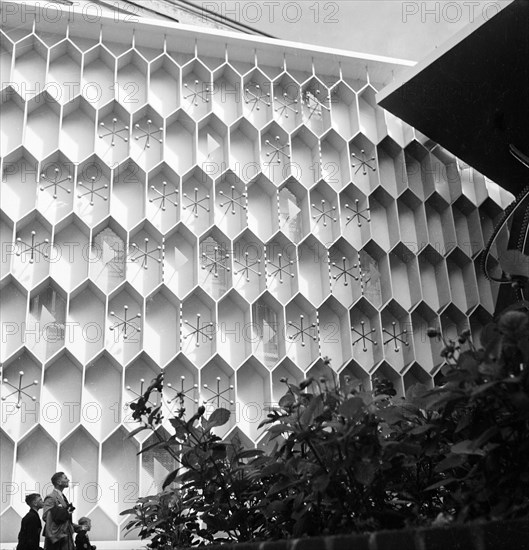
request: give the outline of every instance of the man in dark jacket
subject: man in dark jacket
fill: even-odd
[[[42,528],[42,524],[38,512],[43,506],[43,501],[41,495],[37,493],[33,493],[26,496],[25,501],[30,508],[29,512],[22,518],[21,527],[18,537],[18,544],[16,548],[18,550],[40,550],[40,539]]]

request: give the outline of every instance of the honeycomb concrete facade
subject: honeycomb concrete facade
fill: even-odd
[[[479,271],[480,252],[509,196],[456,158],[376,105],[375,93],[407,64],[398,61],[308,48],[264,39],[105,18],[88,22],[57,9],[24,17],[23,10],[6,17],[1,34],[1,172],[2,442],[2,542],[15,541],[27,491],[47,492],[51,473],[62,468],[74,482],[70,494],[80,515],[91,515],[94,540],[122,541],[125,518],[118,515],[141,495],[155,491],[172,467],[161,454],[136,454],[152,440],[141,435],[126,438],[134,427],[127,404],[162,370],[167,387],[166,414],[179,405],[173,397],[182,390],[189,411],[201,404],[229,407],[235,414],[219,435],[240,438],[250,445],[267,445],[257,426],[282,393],[281,379],[328,375],[322,357],[329,356],[336,377],[349,376],[368,388],[377,375],[391,379],[400,395],[416,382],[431,384],[442,364],[441,343],[426,336],[428,326],[440,327],[449,335],[468,327],[476,337],[492,315],[496,291]]]

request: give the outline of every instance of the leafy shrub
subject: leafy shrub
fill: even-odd
[[[135,507],[122,513],[134,515],[127,528],[140,528],[140,537],[149,540],[150,549],[180,548],[214,542],[236,542],[367,531],[483,519],[523,517],[529,516],[529,316],[525,310],[511,310],[485,329],[481,337],[482,348],[476,349],[467,330],[456,341],[447,339],[437,329],[429,329],[429,337],[444,339],[442,379],[438,387],[413,386],[404,398],[398,398],[389,380],[373,380],[373,391],[364,391],[349,380],[339,386],[335,379],[308,379],[297,385],[283,379],[287,391],[262,424],[274,446],[270,451],[243,448],[239,440],[223,441],[212,431],[229,420],[230,411],[218,408],[206,419],[203,405],[186,421],[183,394],[177,415],[170,420],[174,433],[166,439],[161,435],[162,407],[149,404],[152,392],[163,392],[163,373],[132,406],[134,417],[142,424],[133,433],[152,429],[159,441],[146,449],[162,448],[180,464],[166,479],[161,493],[139,499]]]

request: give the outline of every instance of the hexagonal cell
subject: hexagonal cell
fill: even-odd
[[[312,235],[308,235],[310,236],[298,247],[299,279],[298,285],[300,293],[308,298],[313,305],[317,307],[330,293],[330,283],[328,259],[328,253],[326,247]]]
[[[60,440],[80,422],[80,411],[83,367],[74,356],[65,351],[51,361],[44,369],[44,376],[41,397],[42,402],[40,423],[55,440]]]
[[[261,169],[259,162],[259,134],[255,127],[246,120],[242,119],[234,124],[230,129],[230,152],[229,163],[230,167],[237,175],[241,179],[246,182],[252,180],[260,173]]]
[[[180,192],[179,188],[180,178],[171,168],[164,163],[162,163],[148,174],[147,183],[147,193],[148,201],[146,204],[146,216],[154,226],[163,233],[169,231],[180,219],[179,207],[180,199]]]
[[[303,123],[309,127],[315,134],[320,135],[329,129],[331,125],[331,96],[328,88],[317,78],[313,77],[302,85],[301,91],[302,97],[302,115]]]
[[[27,118],[24,136],[24,147],[34,155],[37,159],[43,159],[52,153],[59,145],[60,114],[61,108],[59,104],[45,91],[27,102]]]
[[[266,288],[265,259],[265,245],[247,229],[242,235],[237,238],[233,245],[233,285],[238,291],[243,296],[249,301],[255,300]]]
[[[329,265],[331,281],[331,293],[343,306],[350,307],[361,295],[361,289],[358,265],[358,252],[350,245],[349,241],[341,237],[329,250]]]
[[[273,404],[277,404],[283,395],[285,395],[288,391],[288,384],[298,385],[304,378],[304,374],[290,358],[286,357],[272,372],[272,384],[271,391]]]
[[[109,167],[95,155],[92,156],[80,164],[77,171],[77,181],[75,193],[74,206],[75,212],[91,227],[99,222],[109,214],[110,206],[109,200],[110,190],[111,172]]]
[[[312,222],[311,225],[313,234],[317,236],[319,240],[329,246],[340,236],[340,231],[338,203],[338,199],[336,194],[325,181],[321,181],[310,191],[311,213]]]
[[[37,208],[51,223],[55,223],[67,215],[72,212],[73,207],[75,167],[74,163],[69,159],[60,151],[57,151],[42,162],[40,166],[39,191],[37,198]]]
[[[129,154],[130,128],[130,115],[119,103],[113,101],[99,109],[97,123],[98,127],[97,132],[98,139],[95,140],[95,152],[109,167],[114,167],[125,160]]]
[[[89,230],[79,218],[73,214],[55,227],[55,233],[53,246],[50,255],[50,274],[66,291],[71,291],[87,278],[89,269],[88,261],[89,241]]]
[[[120,283],[125,280],[125,270],[126,252],[125,248],[126,234],[122,227],[111,218],[110,218],[93,230],[93,239],[90,253],[89,266],[90,277],[104,292],[108,292],[115,288]]]
[[[377,392],[377,387],[381,386],[385,388],[390,385],[392,386],[396,393],[396,397],[404,397],[404,386],[402,378],[388,363],[384,362],[371,374],[371,380],[373,391]]]
[[[427,150],[417,141],[413,141],[404,149],[406,169],[406,174],[409,188],[419,197],[421,201],[432,191],[432,185],[424,185],[428,182],[428,176],[431,184],[431,167],[429,161],[429,155]]]
[[[21,97],[17,94],[11,86],[6,87],[8,88],[3,89],[0,95],[0,152],[3,157],[23,144],[24,115],[25,104]]]
[[[144,296],[150,293],[162,282],[163,272],[163,237],[147,220],[131,232],[129,240],[129,250],[126,265],[126,279]]]
[[[385,121],[384,112],[377,104],[376,99],[376,91],[371,86],[367,86],[358,96],[359,120],[360,131],[373,143],[377,143],[383,139],[387,133]]]
[[[441,255],[429,243],[420,253],[418,257],[418,261],[421,280],[422,295],[424,300],[436,311],[442,309],[450,300],[450,294],[446,264]]]
[[[105,346],[113,355],[118,360],[123,364],[127,363],[142,349],[144,312],[143,311],[143,301],[140,295],[126,282],[110,296],[108,304],[107,329],[105,336]]]
[[[307,192],[295,179],[291,178],[278,190],[279,229],[293,242],[297,244],[308,234],[310,227],[310,223],[309,202]]]
[[[260,147],[260,163],[263,174],[276,185],[278,185],[291,175],[292,162],[291,161],[291,149],[289,136],[283,128],[273,121],[261,131]]]
[[[398,196],[406,189],[408,184],[404,152],[400,146],[395,143],[390,137],[386,137],[377,147],[377,154],[380,173],[379,172],[380,181],[384,189],[394,197]]]
[[[118,536],[118,530],[117,526],[111,518],[97,505],[90,513],[90,518],[92,522],[93,526],[90,533],[91,540],[116,540]],[[90,496],[90,503],[96,503],[100,501],[102,495],[98,494],[95,496]],[[95,485],[94,490],[99,489]],[[107,498],[113,498],[111,496]]]
[[[412,362],[414,358],[413,344],[411,335],[412,331],[412,326],[410,318],[406,310],[395,300],[391,300],[381,313],[382,331],[382,342],[385,360],[394,368],[400,372],[404,367]]]
[[[50,94],[54,96],[59,103],[64,104],[70,101],[81,92],[81,76],[82,54],[74,44],[67,40],[63,40],[58,44],[50,49],[50,54],[49,65],[46,77],[46,88]]]
[[[466,196],[462,196],[452,204],[452,212],[454,221],[456,238],[458,247],[470,257],[474,256],[482,250],[484,245],[481,230],[481,222],[478,210]]]
[[[351,356],[351,340],[348,311],[334,296],[330,296],[318,310],[320,354],[323,357],[329,357],[332,362],[332,367],[335,371],[339,371],[345,362],[349,360]]]
[[[237,426],[244,432],[255,442],[262,433],[262,429],[257,428],[261,422],[266,419],[267,413],[266,407],[271,403],[270,372],[252,357],[236,371],[236,386]]]
[[[384,111],[384,113],[388,135],[392,139],[401,147],[406,147],[414,138],[413,128],[397,117],[388,111]]]
[[[215,355],[208,364],[203,367],[200,372],[200,390],[201,400],[206,408],[205,416],[208,417],[212,412],[218,408],[224,408],[231,411],[230,419],[228,423],[220,427],[214,428],[214,432],[221,438],[235,425],[235,375],[231,367],[219,356]]]
[[[463,195],[476,205],[480,205],[486,198],[488,194],[488,190],[484,176],[478,172],[472,167],[460,160],[458,160],[458,169],[461,185]]]
[[[425,242],[427,234],[427,226],[423,203],[411,190],[406,190],[397,200],[397,210],[401,242],[416,255],[427,243]]]
[[[2,530],[0,534],[0,541],[8,543],[17,540],[17,537],[20,530],[21,519],[26,513],[27,508],[20,513],[20,516],[12,507],[8,507],[6,511],[1,515],[0,520],[2,523]]]
[[[359,131],[359,124],[356,97],[354,92],[345,82],[341,81],[331,89],[331,118],[333,127],[339,132],[341,136],[348,140]]]
[[[66,342],[66,347],[78,358],[84,363],[96,355],[102,348],[104,343],[105,323],[105,296],[92,281],[88,281],[70,295],[69,308],[67,318],[67,326],[71,327]]]
[[[251,325],[253,332],[252,343],[255,356],[270,369],[274,367],[280,359],[284,358],[285,352],[284,323],[283,310],[281,306],[272,296],[267,290],[252,306],[252,321]]]
[[[215,305],[212,299],[206,295],[202,288],[198,288],[182,302],[181,316],[181,349],[192,362],[197,366],[201,366],[215,353],[216,347],[215,333],[217,329],[215,311]]]
[[[462,190],[461,181],[456,158],[438,145],[432,151],[430,155],[430,162],[433,176],[434,188],[446,201],[451,202],[461,195]]]
[[[340,194],[340,222],[342,233],[346,240],[358,250],[367,243],[371,237],[370,219],[370,210],[368,198],[355,185],[351,183]]]
[[[85,53],[82,75],[82,85],[81,92],[84,98],[92,104],[95,108],[99,108],[115,98],[114,76],[115,72],[115,58],[104,46],[97,46]]]
[[[230,255],[232,251],[231,241],[223,235],[220,230],[214,227],[200,239],[199,256],[200,269],[198,274],[199,284],[215,299],[221,297],[232,286],[231,267]]]
[[[81,423],[86,429],[97,441],[101,442],[120,424],[123,410],[122,397],[122,370],[119,363],[106,351],[93,362],[87,365],[85,369],[81,411]]]
[[[441,329],[445,339],[457,341],[458,335],[469,328],[468,318],[461,310],[451,303],[447,307],[440,315]]]
[[[138,444],[132,439],[127,438],[127,431],[121,426],[102,444],[100,474],[100,485],[102,490],[101,507],[108,512],[109,516],[117,518],[122,510],[127,508],[138,499],[139,479],[139,465],[137,455],[139,448]]]
[[[38,486],[42,487],[46,485],[50,477],[50,472],[55,472],[57,457],[57,444],[45,431],[41,426],[38,426],[22,440],[17,444],[17,457],[14,480],[23,480],[28,486]],[[21,514],[25,514],[27,509],[21,498],[20,500],[16,499],[14,503],[14,508]],[[37,454],[34,449],[40,449]]]
[[[162,491],[163,482],[169,474],[178,468],[178,462],[163,448],[157,447],[146,450],[141,456],[141,464],[142,470],[140,490],[140,495],[148,495],[155,494]],[[170,438],[170,433],[162,427],[158,429],[159,434],[151,434],[145,441],[142,446],[144,449],[160,441],[159,436],[166,440]]]
[[[421,300],[421,289],[418,265],[415,253],[406,247],[404,243],[400,243],[388,254],[392,289],[392,296],[404,309],[408,311],[417,303]]]
[[[312,132],[303,125],[291,136],[292,148],[290,168],[292,175],[308,189],[316,182],[320,175],[320,148],[318,139]],[[283,174],[283,178],[287,177],[291,174]]]
[[[44,281],[30,293],[29,306],[29,312],[26,329],[26,345],[42,362],[48,359],[64,346],[66,335],[66,314],[67,294],[51,279]]]
[[[241,364],[251,353],[252,349],[251,343],[250,308],[248,302],[232,289],[229,293],[222,298],[218,305],[218,317],[217,350],[220,355],[231,365],[235,368]]]
[[[116,100],[130,112],[134,112],[141,107],[147,102],[147,81],[148,65],[142,57],[133,50],[131,50],[117,59],[117,63]]]
[[[46,67],[47,63],[48,49],[45,44],[34,35],[32,35],[18,42],[15,46],[14,51],[14,65],[11,79],[18,87],[21,96],[28,99],[40,93],[43,89],[44,84],[46,80]]]
[[[63,116],[61,126],[61,132],[59,142],[60,147],[73,161],[77,163],[85,159],[93,152],[95,141],[94,133],[96,117],[95,111],[89,103],[82,97],[77,97],[63,107]]]
[[[220,118],[229,125],[242,115],[242,105],[241,90],[242,86],[241,79],[237,72],[233,70],[230,65],[224,64],[213,72],[212,79],[212,92],[211,94],[213,106],[213,112],[217,114]]]
[[[339,375],[340,383],[341,388],[345,390],[362,392],[371,390],[371,380],[368,373],[356,362],[353,359],[349,364],[342,369]]]
[[[428,235],[428,242],[443,255],[447,254],[456,244],[455,228],[450,205],[444,202],[440,196],[435,193],[429,197],[425,203],[425,214],[427,223]]]
[[[0,462],[2,465],[2,483],[6,483],[13,479],[14,453],[14,442],[0,429]],[[4,485],[5,489],[5,498],[1,499],[0,506],[0,513],[3,514],[10,504],[10,497],[8,494],[7,489],[8,485]]]
[[[491,313],[485,309],[482,305],[478,305],[474,311],[470,314],[469,319],[469,323],[471,331],[474,344],[480,342],[482,330],[494,319]]]
[[[163,366],[179,351],[180,333],[180,304],[178,300],[170,290],[163,284],[157,292],[146,299],[146,313],[144,325],[144,349],[157,363]]]
[[[378,166],[376,155],[376,147],[362,134],[358,134],[349,144],[351,168],[351,175],[354,183],[365,195],[369,195],[379,185]]]
[[[0,286],[2,298],[2,312],[3,322],[2,337],[0,340],[0,360],[3,362],[15,352],[24,343],[24,335],[27,307],[27,291],[12,276],[5,279]]]
[[[314,378],[314,382],[307,388],[309,392],[319,393],[327,389],[333,390],[337,387],[338,379],[336,373],[333,369],[333,363],[331,360],[328,364],[324,359],[319,358],[306,373],[306,378]]]
[[[197,164],[208,174],[217,175],[223,172],[228,165],[229,161],[228,154],[228,133],[226,125],[215,114],[211,114],[198,123],[198,135]]]
[[[489,280],[486,278],[482,268],[481,256],[478,256],[474,262],[474,270],[476,278],[480,305],[487,311],[492,314],[495,310],[496,301],[499,291],[498,285],[491,285]],[[490,257],[487,264],[494,274],[495,269],[493,266],[496,262],[492,263]]]
[[[342,189],[350,180],[349,154],[347,144],[333,128],[320,141],[321,159],[320,167],[321,173],[321,177],[327,183],[336,191]]]
[[[110,210],[111,214],[125,229],[130,230],[144,218],[145,206],[145,195],[146,173],[131,160],[128,160],[114,171],[110,204]]]
[[[286,318],[286,355],[304,371],[320,356],[319,343],[319,329],[317,313],[312,306],[302,295],[298,294],[288,305],[285,312]]]
[[[211,72],[200,61],[195,59],[182,69],[182,106],[190,113],[194,120],[198,120],[211,111],[212,107],[211,95],[213,86]]]
[[[247,191],[248,207],[247,215],[249,228],[264,241],[268,240],[279,228],[279,222],[277,213],[278,205],[278,199],[275,186],[263,175],[260,175],[249,183]]]
[[[59,453],[59,469],[68,472],[71,477],[71,484],[75,494],[75,503],[77,510],[77,515],[82,516],[88,514],[97,498],[98,461],[99,455],[99,446],[96,440],[83,427],[79,427],[60,444]],[[93,494],[95,488],[95,499]]]
[[[170,425],[167,421],[172,415],[177,414],[178,409],[183,408],[186,412],[186,417],[189,418],[195,413],[199,405],[199,375],[197,370],[185,355],[179,354],[164,370],[164,387],[165,403],[168,407],[170,415],[166,415],[166,422],[168,430]]]
[[[274,117],[284,129],[290,132],[301,124],[302,120],[301,105],[301,92],[299,84],[292,79],[286,72],[274,81],[273,86],[273,95],[274,99],[273,103]]]
[[[418,363],[414,362],[410,367],[405,373],[403,377],[404,390],[406,394],[415,386],[420,385],[430,389],[434,387],[434,382],[432,376],[422,369]]]
[[[478,289],[472,262],[457,246],[446,259],[451,299],[454,304],[462,311],[467,313],[475,307],[479,302],[479,298]]]
[[[266,286],[271,293],[283,304],[287,302],[297,293],[298,289],[299,281],[296,277],[297,273],[296,266],[297,262],[296,251],[296,246],[287,239],[282,233],[278,233],[275,237],[266,244],[265,258],[266,274]]]
[[[164,253],[163,264],[164,282],[172,292],[176,293],[178,297],[182,298],[198,283],[197,262],[197,243],[196,238],[185,225],[179,224],[174,232],[166,237],[164,244]]]
[[[130,154],[134,159],[143,169],[147,171],[151,169],[163,159],[164,121],[162,117],[149,106],[145,106],[137,111],[132,118],[132,134],[130,150]]]
[[[258,128],[260,128],[267,124],[273,117],[272,98],[272,83],[257,67],[244,77],[243,82],[243,114],[248,119]]]
[[[215,222],[217,226],[231,238],[233,238],[241,232],[247,225],[247,196],[245,183],[241,180],[230,170],[222,175],[215,183]]]
[[[210,177],[197,167],[195,169],[182,178],[182,221],[193,231],[197,234],[201,234],[213,224],[214,220],[214,208],[212,208],[213,183]]]
[[[362,295],[367,298],[370,302],[378,307],[387,302],[392,296],[391,292],[389,266],[389,259],[387,255],[374,241],[371,241],[359,252],[358,261],[360,285]]]
[[[2,209],[15,221],[20,219],[34,208],[36,203],[38,172],[38,164],[35,158],[31,154],[21,147],[3,159],[1,184],[2,188]]]
[[[439,328],[439,319],[435,312],[424,302],[421,302],[414,310],[411,315],[413,336],[413,343],[417,360],[422,368],[430,374],[436,367],[442,363],[440,352],[442,348],[442,341],[438,338],[432,338],[428,337],[427,332],[428,328]]]
[[[399,231],[397,211],[395,200],[380,186],[369,196],[371,227],[372,237],[383,249],[387,251],[399,242]]]
[[[350,311],[351,332],[353,351],[353,357],[364,370],[371,371],[374,365],[378,363],[383,357],[383,347],[380,342],[381,330],[379,316],[377,311],[363,296]]]
[[[150,72],[150,76],[148,92],[148,101],[153,107],[164,116],[167,116],[178,108],[180,100],[180,72],[178,67],[168,55],[162,55],[152,62],[149,68]]]
[[[2,428],[11,439],[17,441],[39,422],[39,411],[42,374],[41,366],[30,352],[22,349],[2,366]]]

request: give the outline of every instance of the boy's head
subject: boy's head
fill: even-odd
[[[78,524],[81,526],[83,526],[85,531],[90,531],[91,527],[91,520],[87,517],[82,517],[78,520]]]
[[[41,495],[37,493],[31,493],[33,494],[28,494],[25,498],[25,502],[29,507],[37,510],[42,508],[43,506],[43,501]]]

